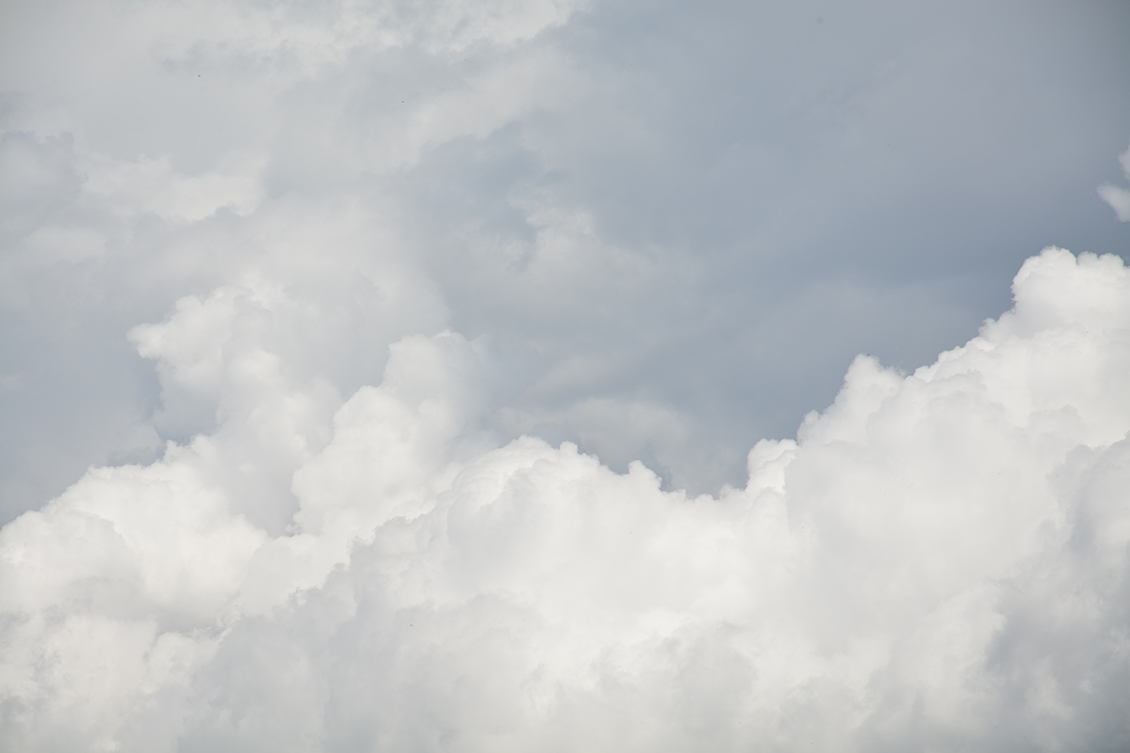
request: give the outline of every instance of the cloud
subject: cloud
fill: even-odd
[[[362,387],[343,403],[318,383],[286,380],[287,358],[236,321],[293,306],[284,290],[224,290],[182,305],[167,324],[137,330],[136,343],[184,384],[239,397],[240,410],[220,410],[218,429],[167,449],[154,464],[95,469],[40,511],[26,513],[0,530],[4,659],[0,685],[4,747],[31,751],[67,747],[128,750],[710,750],[765,749],[1116,750],[1126,746],[1130,623],[1130,396],[1130,273],[1119,259],[1050,249],[1024,263],[1014,282],[1015,306],[969,342],[907,376],[857,357],[833,405],[806,418],[796,440],[763,440],[748,455],[749,482],[710,497],[663,490],[656,475],[638,462],[620,475],[570,444],[525,437],[502,444],[488,426],[500,361],[487,346],[450,332],[393,343],[381,384]],[[258,503],[294,514],[285,530],[267,530],[246,496],[254,488],[271,491]],[[199,350],[197,326],[222,326],[221,354]]]
[[[1114,209],[1119,220],[1123,222],[1130,222],[1130,191],[1107,183],[1097,189],[1100,197]],[[1121,154],[1119,160],[1125,176],[1130,180],[1130,148]]]
[[[48,0],[6,7],[0,33],[0,401],[0,748],[21,750],[716,749],[1126,749],[1126,271],[1118,261],[1127,233],[1093,198],[1126,134],[1126,8],[864,4],[849,13],[798,5],[539,1],[79,3]],[[986,316],[1004,311],[1006,283],[1027,255],[1051,241],[1091,255],[1049,251],[1022,266],[1012,310],[955,351]]]
[[[647,458],[671,486],[699,492],[742,483],[744,451],[761,437],[788,434],[807,410],[830,401],[852,356],[866,350],[905,370],[925,363],[1006,305],[1006,282],[1025,256],[1051,241],[1079,251],[1123,253],[1128,228],[1098,217],[1093,191],[1109,174],[1109,154],[1125,145],[1127,61],[1122,6],[1093,4],[1071,9],[971,3],[909,9],[897,3],[868,3],[854,11],[754,3],[689,6],[628,2],[277,2],[144,2],[119,6],[47,0],[12,4],[0,29],[1,242],[0,409],[13,428],[0,439],[0,522],[56,496],[92,465],[152,461],[166,440],[181,442],[215,422],[206,401],[171,391],[126,337],[140,322],[158,322],[181,301],[245,287],[257,276],[349,321],[315,317],[327,342],[299,338],[342,396],[379,379],[388,343],[449,328],[514,353],[525,381],[494,427],[511,439],[525,432],[570,439],[622,472],[631,458]],[[369,283],[396,305],[361,305]],[[636,416],[655,430],[629,431],[611,415]]]
[[[191,222],[205,218],[224,208],[244,215],[253,210],[259,200],[259,183],[255,165],[222,165],[216,173],[200,176],[175,175],[167,157],[156,159],[143,157],[134,163],[124,165],[108,164],[98,165],[88,177],[85,189],[106,200],[121,212],[151,212],[166,220]]]

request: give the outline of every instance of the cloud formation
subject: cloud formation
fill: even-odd
[[[1102,199],[1114,209],[1119,220],[1123,222],[1130,222],[1130,191],[1108,183],[1098,187],[1098,192]],[[1121,154],[1119,160],[1126,178],[1130,181],[1130,148]]]
[[[784,750],[1121,750],[1130,740],[1130,392],[1130,272],[1119,259],[1050,249],[1024,263],[1013,284],[1015,306],[970,341],[907,376],[857,357],[833,405],[806,418],[796,440],[760,441],[748,455],[748,483],[709,497],[662,490],[657,476],[638,462],[620,475],[566,441],[557,448],[530,436],[500,444],[488,421],[501,360],[489,347],[451,332],[393,342],[382,381],[342,399],[323,382],[302,379],[270,327],[300,303],[268,288],[220,289],[206,299],[185,299],[166,323],[136,328],[133,339],[169,381],[220,406],[215,430],[167,448],[157,463],[92,469],[63,495],[0,530],[3,746],[7,749],[194,750]],[[200,333],[219,323],[219,353],[201,346]]]
[[[574,443],[619,471],[640,457],[672,487],[707,493],[744,482],[744,452],[761,437],[789,435],[805,412],[832,400],[846,365],[861,351],[909,371],[964,340],[980,321],[1007,308],[1007,281],[1026,257],[1046,245],[1122,255],[1130,236],[1094,195],[1125,143],[1130,73],[1127,6],[1117,3],[957,2],[915,9],[885,0],[854,6],[728,2],[691,6],[630,0],[249,2],[222,0],[87,3],[7,2],[0,32],[0,409],[10,429],[0,436],[0,523],[55,497],[93,465],[152,462],[166,445],[215,428],[216,386],[170,384],[193,377],[173,358],[159,376],[127,339],[135,325],[160,321],[185,298],[207,303],[215,291],[280,288],[312,313],[288,312],[298,330],[318,321],[320,337],[293,335],[311,358],[288,360],[299,381],[322,375],[344,396],[380,379],[389,343],[450,328],[506,354],[510,399],[500,402],[493,427],[503,441],[527,434]]]
[[[1123,262],[1130,226],[1115,222],[1093,187],[1120,213],[1125,196],[1109,182],[1130,113],[1130,7],[1120,3],[955,2],[921,7],[881,0],[852,5],[569,0],[113,1],[7,2],[0,25],[0,614],[0,750],[273,750],[1126,750],[1128,730],[1128,274]]]

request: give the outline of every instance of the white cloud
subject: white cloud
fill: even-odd
[[[1097,189],[1100,197],[1114,209],[1119,220],[1125,222],[1130,222],[1130,191],[1110,184],[1104,184]],[[1130,181],[1130,147],[1121,154],[1119,160],[1126,178]]]
[[[1020,269],[1014,310],[930,366],[904,374],[949,347],[1007,304],[993,297],[1026,254],[1050,237],[1079,250],[1118,250],[1124,225],[1096,226],[1093,188],[1125,134],[1124,9],[866,5],[847,15],[804,7],[537,1],[43,3],[12,3],[0,28],[0,415],[0,524],[0,554],[0,748],[24,750],[712,749],[1120,749],[1127,705],[1127,298],[1126,269],[1114,258],[1049,251]],[[806,419],[797,440],[757,440],[792,432],[805,409],[830,403],[850,358],[861,350],[833,406]]]
[[[169,324],[138,330],[137,342],[175,369],[224,362],[248,386],[215,433],[169,449],[154,465],[95,469],[42,511],[25,514],[0,532],[5,655],[1,679],[6,747],[40,751],[56,746],[128,750],[277,749],[625,750],[748,749],[877,750],[928,746],[941,750],[1100,749],[1130,734],[1123,711],[1130,660],[1127,603],[1130,489],[1130,273],[1119,260],[1051,249],[1026,262],[1014,280],[1015,307],[963,346],[905,377],[860,356],[831,408],[807,418],[796,441],[762,441],[749,454],[749,484],[714,497],[662,491],[655,475],[638,463],[621,476],[566,442],[559,449],[527,436],[497,448],[484,428],[494,376],[490,352],[458,335],[412,336],[393,345],[382,385],[361,388],[345,404],[315,399],[302,383],[279,381],[286,360],[264,355],[261,338],[238,339],[238,306],[285,310],[287,293],[219,291],[206,300],[184,303]],[[249,462],[293,474],[293,498],[263,502],[295,510],[290,532],[268,533],[240,512]],[[215,359],[194,346],[198,316],[226,330]],[[332,436],[311,444],[304,420],[325,421],[334,411]]]

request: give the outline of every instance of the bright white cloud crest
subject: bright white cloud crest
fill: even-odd
[[[905,377],[860,356],[832,407],[806,419],[797,441],[762,441],[750,452],[748,486],[698,498],[661,490],[657,477],[639,463],[620,476],[574,448],[524,437],[492,450],[484,425],[492,355],[454,332],[396,342],[380,386],[363,387],[342,404],[328,387],[285,381],[286,364],[257,335],[219,355],[200,351],[192,338],[224,316],[227,332],[246,330],[258,311],[296,305],[284,294],[218,292],[207,302],[185,302],[166,324],[137,329],[136,342],[189,385],[243,396],[214,432],[168,450],[154,465],[95,469],[41,511],[25,513],[1,532],[4,748],[27,750],[579,750],[900,749],[913,740],[939,750],[1118,749],[1127,739],[1130,488],[1130,273],[1119,260],[1051,249],[1025,263],[1014,283],[1016,306],[966,345]],[[248,500],[247,488],[278,488],[290,479],[296,509],[288,531],[273,534],[250,522],[270,502]]]

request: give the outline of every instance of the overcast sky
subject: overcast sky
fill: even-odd
[[[1130,383],[1130,83],[1130,5],[1124,2],[781,3],[572,0],[376,0],[372,2],[39,2],[0,8],[0,523],[6,659],[0,679],[0,740],[24,750],[469,750],[909,749],[1125,749],[1130,739],[1127,448]],[[1090,605],[1052,613],[1069,592]]]

